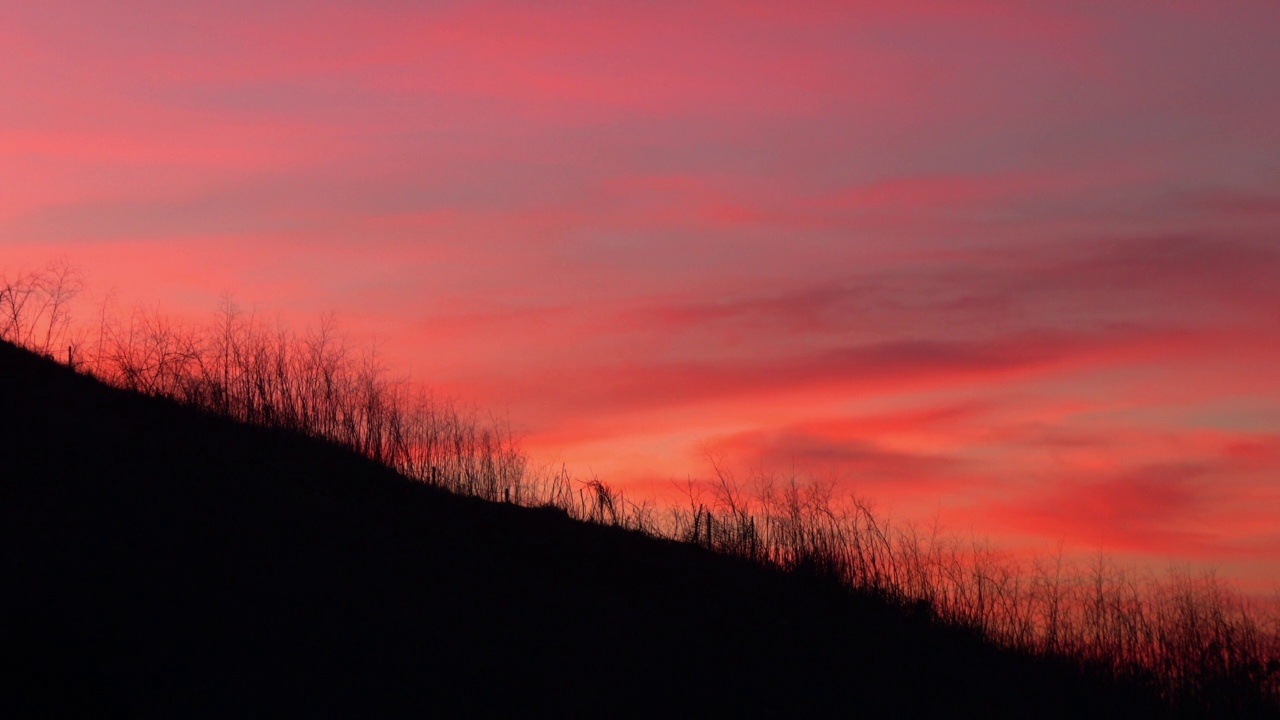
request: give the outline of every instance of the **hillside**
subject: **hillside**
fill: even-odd
[[[127,716],[229,714],[385,715],[421,711],[483,715],[548,710],[564,714],[928,717],[1146,717],[1159,707],[1140,692],[1085,680],[1076,672],[995,649],[974,636],[865,598],[761,569],[693,547],[570,520],[564,514],[454,496],[410,481],[338,447],[292,434],[245,426],[161,400],[118,390],[0,342],[0,541],[3,545],[0,640],[5,652],[5,710],[75,709]]]

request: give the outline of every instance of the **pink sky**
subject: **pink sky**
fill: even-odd
[[[0,270],[64,259],[82,268],[92,289],[186,313],[211,313],[223,292],[300,324],[336,309],[350,331],[374,337],[397,370],[509,416],[534,456],[644,492],[669,492],[668,479],[708,476],[710,455],[737,469],[831,477],[903,518],[941,515],[952,527],[1030,546],[1066,543],[1151,558],[1211,562],[1252,580],[1280,578],[1280,46],[1277,2],[1069,2],[655,3],[163,2],[16,2],[0,7]]]

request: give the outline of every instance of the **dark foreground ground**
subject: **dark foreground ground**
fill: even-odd
[[[553,510],[533,510],[453,496],[408,481],[355,455],[313,440],[235,424],[162,401],[117,391],[0,342],[0,697],[0,715],[74,711],[123,716],[318,716],[582,714],[595,716],[1148,717],[1159,707],[1136,691],[1084,680],[1078,673],[993,649],[966,633],[933,625],[929,620],[680,545],[572,521]]]

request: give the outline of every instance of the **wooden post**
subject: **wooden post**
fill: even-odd
[[[434,465],[430,467],[430,484],[434,486],[438,486],[438,467]]]

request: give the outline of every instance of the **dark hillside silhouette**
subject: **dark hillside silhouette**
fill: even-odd
[[[1084,562],[1058,556],[1020,558],[976,537],[965,538],[880,515],[871,501],[812,478],[758,475],[741,482],[709,455],[715,479],[686,482],[687,506],[632,499],[598,478],[575,479],[564,469],[532,468],[506,420],[457,405],[406,379],[393,379],[374,351],[350,344],[331,315],[300,334],[225,300],[211,322],[195,323],[141,307],[124,314],[106,299],[93,328],[72,323],[68,309],[81,287],[80,274],[62,262],[0,279],[0,337],[50,359],[66,348],[66,364],[113,387],[178,401],[191,408],[281,433],[298,433],[342,447],[417,482],[465,496],[541,509],[552,507],[568,517],[702,547],[768,569],[840,586],[854,598],[876,597],[915,615],[923,609],[939,623],[972,629],[997,645],[1155,688],[1167,705],[1189,716],[1230,717],[1280,714],[1280,604],[1246,594],[1228,579],[1176,566],[1161,574],[1125,566],[1101,553]]]
[[[273,714],[370,715],[415,711],[479,714],[541,710],[578,714],[1097,717],[1150,716],[1162,706],[1141,688],[1093,680],[1068,666],[1000,650],[977,636],[828,584],[774,572],[690,545],[572,520],[562,513],[462,497],[412,481],[336,445],[282,430],[247,426],[166,400],[115,389],[6,343],[0,343],[0,537],[3,547],[1,618],[5,710],[76,709],[127,715]]]

